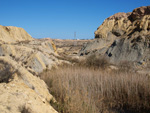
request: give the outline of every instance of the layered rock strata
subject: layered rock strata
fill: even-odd
[[[50,68],[55,67],[63,62],[62,60],[57,59],[58,54],[57,53],[55,45],[52,41],[51,39],[33,39],[24,29],[15,27],[5,26],[0,26],[0,112],[5,113],[21,113],[27,111],[31,113],[56,113],[58,112],[54,110],[50,104],[50,100],[55,100],[49,92],[48,88],[44,81],[39,78],[38,75],[40,73],[47,69],[52,69]]]
[[[111,62],[115,63],[124,61],[128,61],[139,62],[139,63],[144,62],[149,62],[150,60],[150,55],[149,57],[150,51],[150,6],[145,6],[134,9],[132,13],[118,13],[106,19],[103,23],[97,30],[95,33],[95,37],[96,39],[92,42],[83,47],[79,53],[79,55],[87,55],[94,54],[103,55],[108,58]]]

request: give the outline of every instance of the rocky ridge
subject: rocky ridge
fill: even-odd
[[[58,59],[57,56],[58,56],[55,45],[52,41],[52,40],[48,38],[46,39],[33,39],[25,30],[21,28],[13,27],[0,26],[0,31],[1,29],[0,36],[0,90],[1,88],[0,95],[0,112],[5,113],[19,113],[23,111],[21,110],[27,109],[32,113],[58,113],[51,106],[49,101],[54,100],[53,96],[50,94],[46,85],[45,82],[38,77],[38,74],[47,69],[52,69],[50,68],[55,67],[58,65],[65,61],[63,61]]]
[[[11,42],[22,41],[29,40],[33,40],[33,38],[22,28],[15,27],[11,26],[4,26],[0,25],[0,41],[2,42],[11,43],[9,42],[13,43]]]
[[[40,39],[33,39],[24,29],[10,26],[6,27],[7,26],[0,26],[2,30],[2,32],[0,34],[0,56],[10,56],[11,58],[19,63],[29,71],[35,74],[39,74],[41,72],[46,69],[51,69],[52,66],[56,66],[58,64],[62,62],[55,57],[58,56],[58,55],[56,51],[56,47],[55,45],[50,38]],[[10,30],[7,30],[8,29]]]
[[[134,9],[132,13],[118,13],[106,19],[103,23],[97,30],[95,33],[95,39],[94,41],[89,43],[83,47],[79,53],[79,55],[87,55],[94,54],[103,55],[107,58],[113,63],[118,63],[124,61],[129,61],[141,63],[143,64],[144,62],[147,63],[150,61],[150,55],[149,57],[150,49],[150,42],[150,31],[149,33],[150,27],[150,6],[145,6]]]

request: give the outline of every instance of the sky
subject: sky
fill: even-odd
[[[79,39],[93,39],[94,37],[94,33],[97,29],[103,22],[105,19],[114,14],[120,12],[132,12],[132,10],[138,7],[150,5],[150,1],[148,0],[0,0],[0,25],[7,26],[12,26],[21,27],[25,29],[33,38],[46,38],[48,37],[56,39],[74,39],[74,34],[76,31],[76,38]]]

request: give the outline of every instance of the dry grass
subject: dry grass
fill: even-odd
[[[58,103],[51,102],[53,105],[59,112],[64,113],[101,113],[106,112],[121,113],[125,112],[126,113],[149,113],[150,111],[150,79],[149,77],[145,75],[141,75],[134,73],[116,71],[114,72],[107,72],[107,70],[103,71],[103,69],[96,69],[83,66],[63,66],[58,69],[54,69],[50,71],[46,71],[41,74],[41,77],[47,84],[49,86],[50,92],[56,99]]]

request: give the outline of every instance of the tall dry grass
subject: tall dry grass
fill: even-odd
[[[123,73],[119,71],[111,72],[103,71],[103,69],[98,69],[90,68],[82,66],[63,66],[58,69],[54,69],[50,71],[46,71],[41,74],[41,78],[46,82],[49,87],[50,92],[56,99],[58,103],[54,103],[52,101],[51,103],[59,112],[64,113],[101,113],[106,112],[121,113],[125,112],[126,113],[149,113],[150,111],[150,77],[145,75],[140,75],[135,73],[123,72]]]

